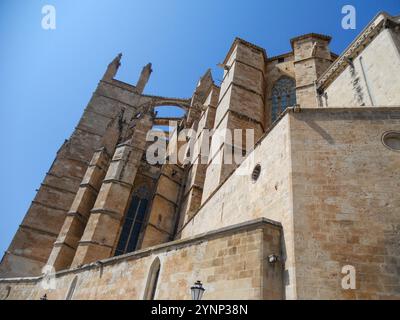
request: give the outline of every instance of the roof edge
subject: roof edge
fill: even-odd
[[[338,75],[342,73],[348,63],[348,60],[358,56],[361,47],[365,47],[375,38],[371,35],[376,35],[381,32],[383,27],[387,21],[389,21],[396,24],[400,24],[400,21],[396,21],[396,17],[394,17],[383,11],[380,11],[367,25],[359,34],[346,48],[338,57],[332,64],[316,81],[317,85],[317,89],[321,90],[325,88],[336,79]]]
[[[328,41],[329,44],[332,39],[332,37],[328,35],[325,35],[317,33],[309,33],[301,35],[300,35],[289,40],[293,49],[294,42],[309,38],[317,38],[323,40]]]

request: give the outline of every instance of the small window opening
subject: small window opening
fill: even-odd
[[[160,273],[160,261],[158,257],[153,261],[153,262],[150,268],[148,277],[145,290],[144,296],[144,300],[154,300],[156,295],[158,281]]]
[[[261,171],[261,165],[259,164],[257,164],[253,170],[251,177],[254,182],[257,181],[260,175]]]
[[[389,132],[385,132],[382,137],[382,142],[385,146],[386,147],[391,150],[400,152],[400,132],[398,131],[387,131]]]

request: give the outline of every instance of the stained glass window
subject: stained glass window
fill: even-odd
[[[281,77],[275,84],[272,90],[272,122],[274,122],[279,116],[288,106],[292,106],[296,105],[296,101],[295,82],[294,80],[288,77]]]
[[[127,213],[125,219],[115,253],[115,256],[135,251],[138,241],[140,232],[145,219],[145,215],[147,210],[148,201],[146,197],[146,192],[142,189],[134,193]]]

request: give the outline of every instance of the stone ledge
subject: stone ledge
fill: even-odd
[[[359,106],[345,107],[341,106],[331,107],[333,106],[327,107],[321,107],[317,108],[313,107],[302,107],[300,108],[300,112],[306,111],[307,112],[335,112],[333,113],[348,112],[393,112],[391,111],[400,112],[400,105],[397,106]]]

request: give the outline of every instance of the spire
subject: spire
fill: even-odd
[[[136,86],[136,89],[139,94],[143,93],[143,91],[148,81],[153,70],[151,69],[152,65],[153,64],[149,63],[147,65],[143,67],[141,74]]]
[[[205,73],[200,79],[198,83],[193,96],[194,100],[199,101],[197,102],[203,103],[207,97],[209,91],[211,87],[214,83],[211,71],[211,69],[207,69]]]
[[[212,83],[213,83],[213,79],[211,71],[210,67],[200,79],[198,83],[197,87],[203,86],[209,86],[211,82]]]
[[[115,76],[117,72],[120,65],[121,65],[120,61],[122,56],[122,53],[119,53],[108,66],[106,71],[103,77],[103,80],[112,80]]]

